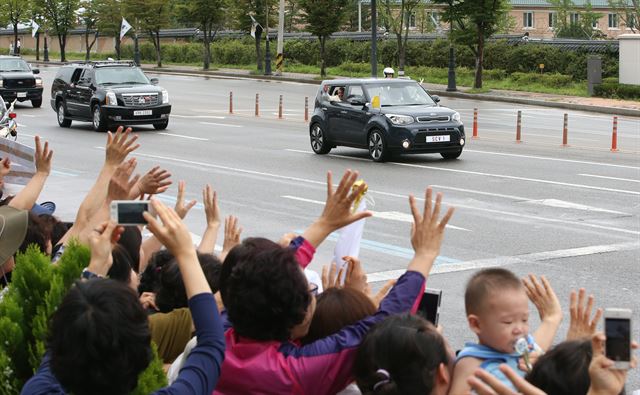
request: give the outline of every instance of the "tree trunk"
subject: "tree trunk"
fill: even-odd
[[[261,40],[262,28],[258,26],[259,27],[256,27],[255,37],[256,55],[257,66],[257,70],[261,71],[263,70],[262,55]]]
[[[326,38],[325,36],[321,36],[319,37],[320,43],[320,56],[321,66],[320,64],[321,77],[325,77],[326,75],[325,64],[326,66],[325,57],[325,46]]]
[[[115,49],[117,61],[121,59],[121,42],[119,36],[116,36],[115,39]],[[118,34],[117,32],[116,34]]]
[[[14,54],[18,54],[21,52],[19,52],[20,50],[17,45],[18,35],[18,24],[17,22],[13,24],[14,38]]]
[[[400,33],[396,33],[397,45],[397,55],[398,67],[399,71],[404,69],[403,68],[404,64],[404,59],[402,59],[404,56],[402,45],[402,33],[400,30]]]
[[[85,47],[86,51],[85,56],[85,60],[88,61],[90,60],[90,50],[91,48],[89,46],[89,30],[87,27],[85,30]]]
[[[209,70],[210,66],[211,55],[210,46],[210,34],[211,26],[206,26],[209,24],[205,24],[203,27],[203,35],[204,33],[203,40],[204,50],[203,69],[205,70]]]
[[[151,32],[151,37],[153,41],[156,52],[157,67],[162,67],[161,50],[160,43],[159,30],[157,30]]]
[[[476,65],[474,87],[476,89],[481,89],[482,87],[483,60],[484,56],[484,40],[485,40],[481,25],[477,26],[478,41],[476,59]]]
[[[66,33],[62,34],[58,33],[57,36],[59,41],[61,62],[66,62],[66,56],[65,51],[67,34]]]
[[[40,34],[38,30],[36,33],[36,38],[35,36],[36,42],[35,41],[36,47],[36,61],[39,61],[40,59],[40,52],[39,54],[40,46]]]

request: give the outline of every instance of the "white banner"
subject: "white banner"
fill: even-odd
[[[344,266],[346,262],[341,258],[345,256],[350,256],[357,258],[359,254],[361,241],[366,219],[361,219],[341,229],[339,237],[334,250],[334,261],[338,270]],[[363,197],[358,207],[357,212],[361,212],[367,209],[366,201]]]
[[[130,30],[132,26],[128,23],[124,17],[123,16],[122,20],[120,36],[120,40],[124,39],[123,38],[129,30]]]
[[[31,21],[32,29],[32,37],[36,37],[35,36],[39,28],[39,25],[33,20]]]
[[[252,22],[250,34],[254,39],[255,37],[256,29],[258,24],[254,17],[250,15],[250,16]]]
[[[26,185],[36,172],[34,154],[36,149],[6,138],[0,138],[0,157],[3,158],[8,156],[11,164],[11,170],[4,179],[4,182],[13,184]]]

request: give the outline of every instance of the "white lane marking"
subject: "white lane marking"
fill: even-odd
[[[219,126],[228,127],[234,127],[239,128],[243,127],[242,125],[226,124],[222,123],[206,122],[199,122],[200,124],[209,125]]]
[[[635,250],[640,248],[640,242],[630,242],[605,245],[598,245],[550,251],[512,256],[473,260],[465,262],[435,265],[430,274],[438,274],[470,270],[493,267],[500,267],[515,264],[528,264],[550,260],[590,255],[621,251]],[[400,270],[394,270],[371,273],[367,273],[368,282],[373,282],[386,281],[391,279],[395,279],[402,275],[406,270],[401,268]]]
[[[636,169],[640,169],[640,167],[634,166],[611,164],[607,163],[586,161],[546,157],[529,155],[515,154],[487,151],[474,150],[470,149],[465,149],[464,152],[470,152],[483,154],[496,155],[534,159],[563,162],[585,164],[599,166],[603,166],[623,168]]]
[[[373,217],[378,218],[403,222],[413,223],[413,216],[402,212],[392,211],[385,212],[369,210],[373,213]],[[320,205],[324,205],[326,203],[324,202],[310,199],[288,195],[283,195],[282,198],[299,201],[311,203]],[[446,227],[459,230],[471,232],[471,230],[464,228],[451,225],[447,224]]]
[[[204,118],[219,119],[223,119],[227,118],[224,116],[204,115],[186,115],[173,114],[169,115],[172,117],[183,118]]]
[[[173,137],[177,137],[181,138],[197,140],[204,141],[209,141],[209,139],[205,138],[194,137],[190,136],[175,134],[163,132],[157,132],[157,134],[169,136]]]
[[[540,200],[531,200],[524,203],[530,204],[534,204],[552,207],[578,210],[610,213],[624,215],[630,215],[625,213],[617,211],[609,210],[580,204],[554,199],[544,199]]]
[[[22,117],[35,118],[36,116],[37,115],[29,114],[22,114],[21,112],[20,116]]]
[[[19,132],[20,137],[21,136],[34,137],[35,137],[35,135],[27,134],[28,133]]]
[[[27,125],[19,123],[17,123],[17,126],[20,127],[29,127]]]
[[[566,183],[565,182],[514,176],[474,171],[437,167],[433,166],[421,165],[407,163],[393,162],[389,161],[388,164],[393,164],[393,165],[426,169],[465,174],[471,174],[483,176],[507,179],[555,185],[565,186],[577,188],[588,189],[636,195],[640,195],[640,191],[633,191],[611,188],[600,187],[580,184]],[[344,155],[332,155],[331,156],[353,159],[363,159],[361,158],[354,158]],[[305,151],[298,151],[300,152],[309,153]]]
[[[323,186],[326,186],[326,181],[316,181],[298,177],[278,175],[272,173],[262,172],[219,165],[201,162],[150,154],[136,153],[136,157],[144,157],[165,160],[171,162],[184,163],[190,165],[194,165],[248,174],[257,175],[279,179],[295,181]],[[536,221],[543,221],[557,223],[574,226],[585,227],[607,230],[636,235],[640,235],[640,231],[634,231],[625,229],[603,226],[575,221],[570,221],[551,218],[544,218],[536,216],[532,216],[509,212],[459,204],[455,207],[465,208],[478,211],[481,211],[522,218],[529,219]],[[369,189],[368,192],[379,194],[383,196],[396,197],[406,199],[408,196]],[[95,146],[95,149],[104,150],[104,147],[99,146]],[[417,200],[423,201],[425,199],[416,197]]]
[[[481,191],[462,188],[444,186],[442,185],[434,185],[430,185],[434,188],[450,190],[467,193],[470,193],[482,195],[502,198],[511,199],[519,201],[527,201],[532,199],[523,197],[512,195],[499,194],[495,193]]]
[[[636,179],[619,178],[615,177],[603,176],[599,175],[585,174],[578,174],[579,176],[590,177],[598,178],[615,180],[620,181],[624,181],[640,183],[640,180]]]

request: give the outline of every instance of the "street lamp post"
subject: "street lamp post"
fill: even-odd
[[[376,0],[371,0],[371,22],[372,26],[371,37],[371,74],[373,78],[377,77],[377,11]]]
[[[264,75],[268,75],[266,76],[272,75],[271,66],[271,60],[269,36],[268,24],[269,12],[269,1],[267,0],[266,3],[266,14],[265,23],[266,39],[266,43],[265,66],[265,70]]]
[[[448,85],[445,91],[451,91],[449,92],[457,91],[456,83],[455,66],[455,49],[453,43],[453,38],[452,34],[453,30],[453,22],[452,14],[453,0],[450,0],[449,5],[449,10],[450,16],[449,21],[450,25],[449,34],[449,41],[450,45],[449,50],[448,80]]]
[[[140,66],[140,62],[141,60],[140,58],[139,43],[137,31],[134,34],[134,61],[137,66]]]
[[[49,62],[48,40],[48,35],[46,30],[45,29],[44,40],[44,62]]]

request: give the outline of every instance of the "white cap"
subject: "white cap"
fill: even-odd
[[[390,67],[387,67],[383,70],[383,74],[395,74],[395,73],[394,69]]]

